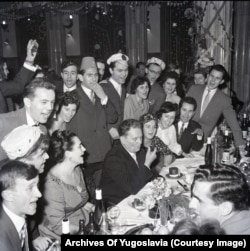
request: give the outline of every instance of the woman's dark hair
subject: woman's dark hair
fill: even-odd
[[[138,76],[132,81],[131,88],[131,94],[135,94],[138,87],[138,86],[146,84],[144,83],[146,82],[149,88],[149,92],[150,90],[150,82],[147,77]]]
[[[80,102],[78,96],[75,89],[73,91],[61,93],[57,96],[56,104],[54,105],[54,109],[51,115],[51,118],[57,118],[58,114],[61,112],[62,106],[68,106],[70,104],[76,104],[77,109],[79,108]]]
[[[52,160],[53,161],[57,163],[63,162],[65,157],[65,152],[67,151],[71,151],[73,148],[74,143],[73,139],[76,135],[75,133],[68,131],[62,131],[56,130],[56,132],[55,130],[50,138],[50,145],[48,151],[49,156]]]
[[[169,102],[167,101],[163,103],[160,108],[156,113],[157,120],[158,119],[160,119],[164,113],[177,112],[178,110],[178,106],[177,104],[173,104],[172,102]]]
[[[158,121],[156,117],[157,116],[152,115],[154,114],[147,113],[147,114],[141,116],[139,120],[142,125],[142,126],[148,122],[153,120],[154,121],[155,121],[157,127],[158,125]]]

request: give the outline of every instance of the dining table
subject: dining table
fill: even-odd
[[[161,219],[154,217],[150,214],[150,209],[148,205],[147,205],[145,210],[138,212],[134,205],[136,198],[142,198],[146,199],[146,205],[147,201],[152,195],[157,186],[154,180],[147,183],[137,194],[128,196],[119,203],[118,202],[117,206],[120,212],[118,217],[116,220],[116,225],[118,226],[112,234],[125,234],[131,232],[130,230],[134,228],[135,229],[141,226],[153,226],[154,230],[151,232],[155,231],[157,234],[157,229],[161,228]],[[168,166],[163,166],[159,174],[163,177],[164,183],[168,185],[162,189],[170,189],[171,193],[167,193],[170,199],[174,196],[180,196],[174,198],[181,198],[182,195],[190,199],[190,187],[195,171],[199,166],[204,164],[204,155],[199,152],[195,152],[191,157],[178,158],[172,163]],[[169,176],[169,167],[178,167],[180,176],[173,178]],[[169,224],[169,228],[173,228],[173,224]]]

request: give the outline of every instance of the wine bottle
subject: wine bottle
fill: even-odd
[[[234,153],[233,160],[234,164],[236,164],[240,163],[241,158],[240,153],[239,147],[236,147]]]
[[[77,235],[85,235],[86,234],[85,231],[85,220],[81,219],[80,221],[79,219],[79,229],[77,233]]]
[[[225,149],[229,149],[230,147],[230,143],[229,134],[228,130],[225,130],[224,134],[223,145],[224,150]]]
[[[212,165],[212,150],[211,143],[211,139],[209,136],[207,139],[207,143],[205,153],[205,164],[208,165]]]
[[[62,221],[62,235],[69,235],[70,233],[70,228],[69,225],[70,227],[69,219],[68,218],[64,218]]]
[[[96,192],[95,210],[94,213],[94,220],[100,234],[105,234],[106,230],[106,214],[104,204],[102,197],[102,190],[99,188],[97,188],[95,192]]]
[[[241,127],[243,139],[246,139],[247,138],[248,128],[247,114],[245,112],[243,115],[243,119]]]
[[[97,231],[97,229],[96,225],[94,221],[94,213],[92,212],[90,212],[89,219],[88,225],[87,223],[85,230],[86,228],[86,234],[89,235],[95,235]]]

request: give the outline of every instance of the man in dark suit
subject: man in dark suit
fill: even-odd
[[[148,59],[146,65],[146,76],[149,80],[151,85],[151,88],[148,97],[149,102],[150,106],[150,110],[149,111],[154,114],[159,110],[161,106],[164,102],[166,98],[166,96],[162,87],[157,81],[161,75],[165,68],[165,63],[160,59],[155,57],[151,57],[153,58]]]
[[[100,185],[103,193],[103,198],[107,206],[108,204],[116,204],[131,194],[135,194],[150,180],[157,175],[149,168],[156,157],[156,148],[152,153],[149,147],[146,155],[144,150],[140,150],[142,142],[142,131],[140,122],[133,119],[129,119],[123,121],[119,127],[120,142],[112,147],[112,148],[105,157]]]
[[[2,80],[0,83],[0,114],[8,112],[7,106],[5,101],[5,97],[7,97],[21,94],[23,90],[25,85],[31,80],[34,75],[36,70],[37,70],[37,66],[34,66],[34,61],[37,54],[37,52],[32,52],[32,49],[35,43],[37,43],[36,40],[29,40],[29,41],[27,45],[27,55],[24,63],[20,70],[17,74],[14,80],[10,81],[6,80]]]
[[[203,146],[204,140],[203,135],[203,131],[201,130],[201,126],[197,122],[192,120],[192,118],[194,114],[197,107],[197,105],[195,99],[191,97],[184,97],[181,101],[179,106],[180,108],[180,116],[179,121],[174,124],[176,129],[177,137],[177,142],[181,145],[182,149],[183,152],[188,154],[189,153],[193,150],[194,151],[199,151]]]
[[[67,91],[71,91],[75,90],[77,86],[76,84],[78,80],[78,67],[77,63],[73,60],[66,60],[62,62],[61,67],[61,75],[62,79],[55,78],[55,75],[53,78],[49,77],[48,79],[56,86],[56,92],[59,93],[65,92]]]
[[[229,77],[227,72],[222,65],[213,65],[210,69],[207,78],[207,85],[193,85],[189,90],[186,96],[191,96],[196,100],[197,104],[197,109],[195,115],[192,119],[200,124],[204,133],[204,140],[206,141],[207,137],[211,136],[211,134],[216,126],[217,123],[222,114],[231,129],[234,137],[237,148],[239,145],[243,152],[244,146],[244,139],[243,141],[241,129],[237,120],[236,114],[231,104],[231,99],[221,91],[218,87],[224,83],[228,81]]]
[[[108,126],[109,132],[113,140],[117,140],[119,139],[118,128],[120,124],[123,120],[124,108],[124,104],[126,96],[126,89],[124,85],[127,77],[128,75],[128,62],[129,58],[125,55],[121,53],[118,53],[113,55],[107,60],[107,64],[109,65],[109,69],[111,76],[108,80],[107,83],[102,83],[101,85],[104,91],[113,105],[118,115],[118,119],[112,123],[108,123]]]
[[[117,114],[112,104],[100,85],[97,83],[98,79],[98,72],[94,57],[83,57],[80,69],[80,78],[81,84],[77,84],[76,92],[80,101],[80,105],[76,114],[73,118],[67,125],[67,129],[76,133],[87,150],[86,162],[85,163],[86,167],[84,170],[87,183],[89,186],[88,179],[94,179],[96,187],[98,186],[102,169],[102,161],[104,160],[106,153],[111,149],[111,139],[109,134],[107,125],[116,121],[117,119]]]
[[[38,173],[34,166],[15,160],[11,160],[0,167],[0,194],[2,202],[0,208],[0,250],[5,251],[29,251],[28,242],[28,237],[26,223],[26,215],[33,215],[36,213],[37,205],[37,200],[42,196],[38,188],[38,184],[39,180]]]
[[[42,124],[46,123],[53,109],[54,104],[55,100],[55,87],[52,83],[48,82],[43,79],[39,78],[40,79],[33,79],[25,88],[23,96],[24,107],[18,110],[8,113],[0,114],[0,143],[6,135],[15,128],[19,126],[24,124],[33,125],[39,125],[40,129],[46,134],[48,129]],[[8,157],[0,146],[0,160]]]

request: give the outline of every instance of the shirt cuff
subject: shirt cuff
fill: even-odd
[[[23,66],[27,69],[34,72],[37,70],[37,66],[33,66],[25,62],[24,62]]]
[[[108,96],[107,96],[102,100],[101,101],[101,105],[106,105],[108,101]]]

